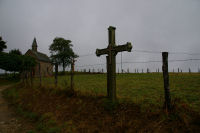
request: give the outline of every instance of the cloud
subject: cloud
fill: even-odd
[[[117,44],[124,44],[128,41],[132,42],[134,49],[161,51],[170,51],[179,52],[184,51],[192,53],[196,53],[200,51],[199,39],[200,31],[200,14],[200,1],[196,0],[149,0],[128,0],[124,1],[120,0],[83,0],[45,0],[41,1],[37,0],[20,0],[16,1],[8,0],[0,0],[0,34],[7,43],[8,47],[7,51],[15,48],[19,48],[24,53],[30,48],[34,37],[36,37],[39,45],[39,51],[43,52],[49,55],[48,47],[52,42],[55,37],[63,37],[72,40],[75,52],[81,55],[82,54],[94,53],[97,48],[103,48],[107,47],[108,39],[107,28],[111,25],[116,26],[116,40]],[[134,61],[161,60],[161,55],[138,53],[137,52],[129,53],[123,52],[123,61]],[[106,61],[105,56],[98,58],[94,55],[78,59],[77,65],[94,64],[103,63]],[[128,68],[132,71],[136,68],[146,68],[148,67],[155,70],[158,67],[162,68],[160,63],[150,64],[123,64],[124,69]],[[188,62],[180,63],[170,63],[170,69],[177,67],[181,67],[186,71],[190,67],[196,71],[199,64],[199,62]],[[199,56],[192,56],[184,55],[180,56],[174,55],[169,55],[169,58],[173,59],[184,58],[200,58]],[[118,53],[117,59],[118,63],[122,59]]]

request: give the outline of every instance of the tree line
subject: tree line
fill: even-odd
[[[36,63],[35,59],[29,56],[22,55],[21,51],[18,49],[14,49],[10,51],[8,52],[10,53],[3,52],[5,48],[6,49],[7,48],[5,40],[4,42],[1,36],[0,38],[0,68],[6,71],[8,71],[16,73],[16,72],[21,73],[24,71],[30,71],[36,64]]]
[[[0,37],[0,69],[2,69],[6,71],[15,72],[13,73],[19,72],[17,73],[29,72],[37,65],[37,61],[32,57],[30,56],[22,55],[21,51],[18,49],[13,49],[7,53],[3,51],[7,48],[5,40],[4,42],[1,36]],[[53,65],[58,65],[63,67],[63,72],[65,72],[65,68],[71,64],[73,59],[78,57],[78,55],[74,53],[73,48],[72,50],[73,44],[71,44],[71,40],[67,40],[63,38],[59,37],[56,37],[53,41],[53,42],[49,47],[50,52],[51,54],[50,58]]]

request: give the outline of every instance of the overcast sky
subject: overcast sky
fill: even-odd
[[[36,37],[38,45],[38,51],[45,53],[49,56],[50,54],[48,49],[50,45],[55,37],[62,37],[71,40],[74,46],[73,49],[78,55],[82,55],[95,53],[96,48],[106,48],[108,44],[108,34],[107,28],[110,26],[116,26],[116,42],[119,46],[127,42],[131,42],[134,50],[165,51],[177,52],[200,53],[200,0],[0,0],[0,36],[5,40],[8,47],[6,52],[12,49],[20,49],[24,53],[30,48],[34,37]],[[155,60],[161,60],[162,54],[157,54],[141,53],[134,51],[130,53],[126,52],[122,52],[123,62],[131,62]],[[106,56],[98,57],[94,54],[89,56],[81,57],[77,59],[76,66],[92,64],[105,63],[106,61]],[[200,61],[191,61],[187,62],[177,62],[169,63],[170,70],[180,67],[186,72],[190,66],[194,72],[200,67]],[[136,67],[140,70],[148,67],[154,71],[158,66],[161,70],[161,63],[136,63],[132,64],[123,64],[123,69],[129,68],[132,72]],[[169,54],[169,60],[178,59],[200,58],[200,55],[175,55]],[[91,67],[81,67],[76,69],[88,68],[92,69],[105,68],[105,66],[93,66]],[[117,58],[117,62],[121,62],[121,53],[118,53]],[[117,70],[122,67],[117,65]]]

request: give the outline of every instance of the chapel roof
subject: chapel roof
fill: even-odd
[[[47,62],[51,62],[49,58],[46,54],[36,51],[30,49],[26,52],[30,52],[29,51],[34,55],[35,55],[35,56],[37,60]]]

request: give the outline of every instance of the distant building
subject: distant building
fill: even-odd
[[[41,72],[41,76],[51,76],[53,73],[53,65],[52,65],[50,60],[48,56],[45,54],[38,52],[37,49],[38,46],[37,45],[36,38],[34,38],[32,45],[32,49],[30,49],[24,54],[30,56],[34,58],[36,60],[37,64],[34,69],[33,72],[33,76],[37,77],[39,76],[39,72]]]

